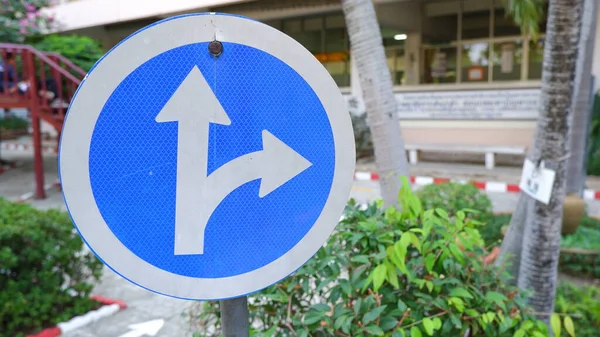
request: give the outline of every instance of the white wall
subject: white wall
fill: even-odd
[[[62,24],[59,31],[68,31],[126,21],[141,19],[151,17],[157,17],[170,15],[178,13],[231,4],[254,1],[255,0],[140,0],[81,0],[57,5],[44,11],[54,16],[56,20]]]

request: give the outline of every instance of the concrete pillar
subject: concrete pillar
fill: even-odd
[[[421,35],[419,32],[407,33],[407,39],[405,42],[405,61],[406,85],[416,85],[419,83],[420,75],[420,61],[421,55],[420,51],[421,43]]]

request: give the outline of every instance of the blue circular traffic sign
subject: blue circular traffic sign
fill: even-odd
[[[354,140],[347,108],[336,84],[319,62],[297,42],[273,28],[246,18],[227,15],[201,14],[180,16],[158,22],[133,34],[107,53],[93,68],[80,86],[67,114],[60,146],[60,175],[67,207],[83,239],[105,264],[127,279],[150,290],[175,297],[194,299],[220,299],[244,295],[271,285],[296,270],[320,248],[336,225],[349,195],[354,171]],[[215,38],[222,43],[223,51],[218,57],[210,52],[208,46]]]

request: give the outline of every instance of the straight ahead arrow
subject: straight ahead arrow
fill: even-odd
[[[159,320],[154,320],[142,323],[137,324],[129,325],[130,331],[118,337],[134,337],[151,336],[155,336],[158,332],[164,325],[164,319],[157,319]]]

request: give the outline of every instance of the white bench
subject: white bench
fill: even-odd
[[[486,169],[493,169],[495,166],[495,157],[497,154],[524,155],[526,154],[526,147],[522,146],[487,146],[465,145],[428,144],[406,144],[405,149],[407,150],[410,164],[417,164],[419,160],[419,155],[421,151],[427,151],[459,153],[480,153],[485,154],[485,165]]]

